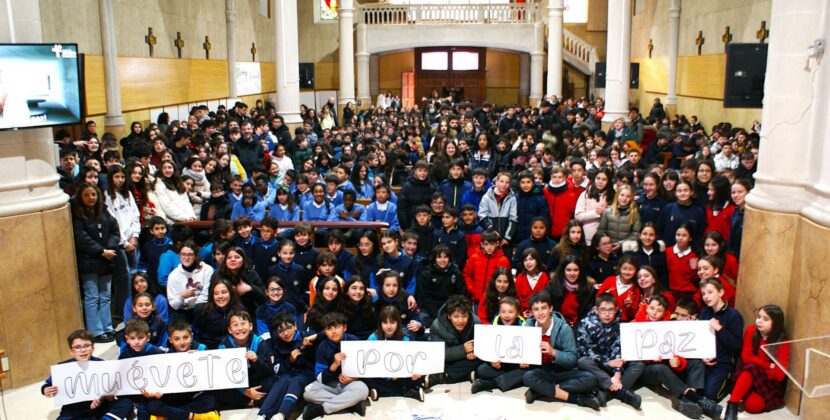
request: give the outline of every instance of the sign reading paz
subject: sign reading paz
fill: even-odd
[[[347,355],[342,364],[342,371],[345,376],[364,378],[397,378],[410,377],[414,374],[426,375],[427,374],[440,373],[444,371],[444,342],[383,341],[341,341],[341,351]]]
[[[474,353],[479,359],[490,362],[497,361],[520,364],[541,365],[541,329],[516,326],[488,325],[477,324],[474,328]]]
[[[648,322],[626,323],[620,325],[622,358],[627,361],[646,360],[656,360],[660,355],[664,360],[676,355],[689,359],[699,359],[712,358],[716,356],[716,340],[714,331],[709,325],[709,321],[672,321],[668,322]]]
[[[244,348],[236,348],[188,353],[178,353],[147,356],[120,360],[81,362],[59,364],[51,367],[52,383],[59,388],[54,400],[56,405],[63,405],[76,402],[89,401],[105,395],[137,395],[144,388],[151,392],[174,393],[203,391],[234,388],[248,388],[247,365]]]

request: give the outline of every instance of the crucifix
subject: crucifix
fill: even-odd
[[[252,61],[256,61],[256,56],[257,50],[254,42],[253,44],[252,42],[252,46],[250,50],[250,51],[252,55]]]
[[[769,31],[766,27],[766,21],[762,21],[760,29],[756,32],[756,38],[759,39],[760,43],[764,43],[766,39],[769,35]]]
[[[730,26],[726,26],[725,28],[725,32],[722,36],[722,41],[724,44],[724,49],[726,50],[728,46],[728,44],[732,41],[733,37],[733,36],[730,31]]]
[[[697,55],[701,55],[702,46],[705,42],[705,38],[703,36],[703,31],[699,31],[697,38],[695,40],[695,44],[697,47]]]
[[[178,51],[178,58],[182,58],[182,49],[184,46],[184,41],[181,37],[181,32],[177,32],[177,36],[175,40],[174,39],[174,44]]]
[[[209,36],[205,36],[205,42],[203,43],[203,47],[205,51],[205,55],[207,60],[211,59],[210,58],[210,50],[212,49],[212,45],[209,40]]]
[[[148,33],[145,37],[145,41],[149,46],[149,53],[150,57],[154,57],[154,46],[157,42],[157,38],[156,37],[153,33],[153,29],[152,27],[148,27]]]
[[[649,42],[647,46],[649,59],[650,58],[652,58],[652,52],[654,48],[653,40],[650,37]]]

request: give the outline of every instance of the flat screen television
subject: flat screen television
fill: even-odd
[[[80,123],[82,118],[82,101],[80,68],[77,44],[0,44],[0,130],[53,126]]]

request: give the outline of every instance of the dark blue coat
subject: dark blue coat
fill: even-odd
[[[667,248],[676,244],[675,235],[677,228],[684,224],[688,224],[693,228],[692,237],[694,244],[698,246],[702,245],[702,240],[706,226],[706,215],[704,209],[694,204],[688,205],[684,205],[674,202],[666,205],[661,212],[656,227],[658,234],[658,238],[663,240]]]
[[[532,219],[538,216],[543,217],[546,221],[549,228],[551,225],[550,215],[548,203],[542,192],[542,187],[535,185],[531,191],[526,193],[520,190],[516,191],[518,221],[513,239],[513,243],[520,243],[530,237]]]

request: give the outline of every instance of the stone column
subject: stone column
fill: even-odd
[[[59,177],[56,172],[56,147],[53,143],[53,128],[32,128],[20,130],[0,132],[0,236],[14,240],[0,241],[0,266],[4,268],[0,280],[3,297],[0,301],[0,341],[7,352],[10,370],[2,382],[4,389],[16,388],[36,382],[49,374],[49,366],[57,360],[65,359],[67,352],[65,338],[72,331],[83,327],[82,313],[71,219],[67,196],[58,186]],[[1,7],[12,15],[4,15],[4,24],[0,29],[0,43],[42,43],[42,26],[39,3],[28,0],[10,0]],[[20,325],[37,326],[36,335]]]
[[[227,59],[229,83],[229,99],[232,101],[236,101],[238,96],[235,74],[237,60],[236,55],[236,29],[235,24],[237,12],[236,11],[236,0],[226,0],[226,9],[225,13],[226,17],[227,47]]]
[[[339,95],[338,104],[343,105],[349,102],[355,102],[355,81],[354,72],[355,68],[354,37],[354,11],[353,0],[340,0],[339,5],[339,32],[340,36],[339,45]],[[368,57],[364,57],[365,62],[364,64],[368,65]]]
[[[276,79],[277,99],[277,112],[284,118],[286,123],[295,125],[302,122],[299,110],[300,104],[298,42],[297,15],[297,0],[283,0],[274,2],[275,42]]]
[[[371,104],[371,99],[373,95],[371,82],[373,78],[377,79],[377,67],[374,68],[375,72],[373,77],[372,72],[372,64],[377,64],[377,57],[369,54],[366,50],[367,40],[367,29],[365,24],[359,23],[357,26],[357,35],[358,51],[356,55],[357,61],[357,75],[358,82],[357,97],[360,107],[365,107]]]
[[[547,25],[548,23],[548,61],[547,96],[555,95],[561,99],[562,96],[563,62],[562,58],[563,40],[563,11],[564,9],[563,0],[549,0]]]
[[[369,81],[370,85],[369,94],[369,99],[370,101],[377,96],[380,92],[380,56],[377,54],[373,54],[369,56]]]
[[[530,55],[526,53],[519,53],[519,88],[518,92],[519,102],[523,104],[527,104],[530,90]]]
[[[538,106],[544,98],[544,46],[544,21],[536,21],[534,29],[533,49],[530,53],[530,86],[529,101],[531,106]]]
[[[105,127],[107,131],[110,131],[118,137],[124,129],[125,123],[122,113],[117,58],[117,45],[112,0],[99,0],[99,10],[105,79],[105,86],[107,109],[105,120]]]
[[[669,9],[669,33],[668,56],[668,79],[666,105],[676,105],[677,101],[676,90],[676,78],[678,53],[680,10],[681,0],[672,0]]]
[[[629,102],[630,74],[631,5],[631,0],[616,0],[608,3],[607,47],[606,58],[606,84],[605,115],[602,122],[612,122],[619,117],[626,118],[628,114]]]

